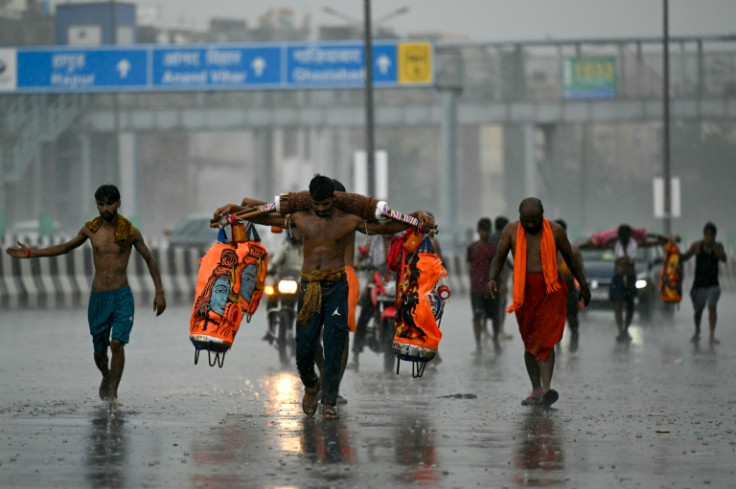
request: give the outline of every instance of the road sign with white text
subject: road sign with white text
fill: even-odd
[[[147,85],[147,49],[58,48],[47,50],[17,50],[17,91],[82,92],[144,89]]]
[[[0,92],[79,92],[162,91],[183,90],[194,91],[284,89],[327,89],[358,88],[364,86],[365,68],[365,45],[357,42],[342,42],[237,44],[221,44],[178,46],[162,46],[154,45],[129,47],[89,46],[0,49]],[[377,88],[428,86],[434,85],[434,45],[428,42],[379,41],[372,45],[372,67],[374,84]]]
[[[273,87],[279,85],[281,80],[281,48],[277,46],[251,47],[220,45],[213,45],[205,47],[189,47],[163,48],[152,50],[152,89],[183,89],[200,90],[235,89]]]

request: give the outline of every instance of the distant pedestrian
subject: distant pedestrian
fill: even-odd
[[[711,221],[704,226],[704,239],[693,243],[686,253],[681,256],[683,262],[695,255],[696,259],[695,274],[690,295],[693,302],[695,331],[691,341],[698,342],[700,338],[700,328],[703,311],[707,305],[709,317],[709,338],[711,345],[720,343],[714,336],[716,327],[717,315],[717,304],[720,297],[719,270],[719,262],[726,262],[727,259],[723,244],[716,241],[717,228]]]
[[[614,305],[614,313],[618,331],[617,342],[630,342],[631,338],[628,329],[633,319],[634,309],[634,303],[637,293],[635,264],[638,252],[638,244],[632,233],[632,228],[627,224],[623,224],[618,227],[617,237],[614,243],[614,272],[609,292],[609,296]]]
[[[570,341],[570,351],[577,351],[579,340],[579,286],[571,270],[560,253],[558,253],[558,266],[560,273],[568,288],[567,301],[567,323],[570,329],[571,336]],[[582,256],[577,246],[571,245],[573,259],[577,261],[579,267],[583,270],[582,260]],[[567,232],[567,223],[562,219],[557,219],[555,222],[561,226]]]
[[[505,311],[507,303],[508,283],[508,279],[513,271],[513,260],[508,256],[498,281],[499,285],[499,302],[497,319],[498,323],[498,337],[502,340],[508,340],[512,339],[512,335],[506,333],[504,328],[505,324],[506,315]],[[502,215],[500,215],[495,218],[493,223],[494,231],[489,240],[497,247],[503,229],[509,224],[509,219]]]
[[[479,220],[477,224],[478,240],[467,246],[466,260],[469,265],[470,283],[470,297],[473,316],[472,323],[477,355],[482,351],[482,334],[486,327],[487,320],[491,319],[493,330],[493,343],[498,348],[499,320],[499,315],[500,294],[492,298],[485,290],[490,278],[490,266],[496,251],[497,242],[490,242],[491,230],[491,220],[485,216]]]
[[[507,312],[515,312],[525,350],[524,358],[527,372],[532,385],[532,392],[521,404],[549,406],[557,400],[559,395],[551,386],[555,360],[554,346],[560,341],[564,330],[566,315],[567,289],[559,274],[557,263],[557,252],[561,253],[581,287],[580,296],[586,305],[590,300],[590,291],[582,269],[573,258],[572,249],[564,230],[559,224],[545,220],[542,202],[536,198],[527,198],[522,201],[519,208],[519,220],[508,225],[503,230],[497,251],[491,266],[490,280],[486,289],[491,296],[498,295],[499,288],[498,279],[509,251],[513,249],[514,265],[513,301]]]
[[[159,269],[139,230],[118,213],[121,203],[119,190],[113,185],[106,184],[99,187],[95,193],[95,199],[100,216],[89,221],[80,229],[79,233],[68,242],[41,249],[32,249],[19,241],[20,248],[7,248],[5,252],[16,258],[49,257],[68,253],[88,240],[91,242],[95,272],[91,286],[92,290],[88,308],[88,320],[94,348],[94,360],[103,377],[99,390],[99,397],[118,405],[118,387],[121,380],[125,362],[124,346],[128,343],[134,317],[134,299],[128,284],[126,271],[133,246],[144,259],[155,286],[153,308],[157,317],[164,312],[166,305]],[[108,346],[113,354],[108,366]]]

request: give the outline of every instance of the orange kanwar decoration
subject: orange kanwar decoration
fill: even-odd
[[[268,252],[258,241],[247,241],[240,243],[228,243],[216,242],[200,260],[200,265],[195,292],[195,299],[190,322],[190,339],[195,347],[195,365],[198,361],[200,350],[207,350],[210,357],[210,365],[218,364],[222,368],[225,352],[230,349],[244,316],[248,321],[257,308],[263,294],[268,262]],[[211,352],[216,353],[213,362]]]
[[[665,256],[663,266],[661,271],[659,284],[660,290],[660,295],[663,302],[668,303],[679,303],[682,298],[682,264],[680,250],[674,243],[668,242],[665,247]]]
[[[413,377],[420,377],[427,362],[433,359],[437,352],[442,335],[439,326],[445,301],[449,296],[449,289],[439,282],[448,275],[440,259],[434,252],[429,237],[424,237],[421,244],[414,252],[408,253],[405,249],[401,253],[397,281],[397,309],[396,328],[393,345],[393,352],[398,359],[413,362]]]

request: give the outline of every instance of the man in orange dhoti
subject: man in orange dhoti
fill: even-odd
[[[487,293],[493,297],[499,292],[498,278],[509,252],[513,249],[514,265],[513,301],[506,312],[515,312],[525,349],[525,364],[532,386],[532,393],[522,401],[522,405],[538,405],[549,406],[558,399],[558,393],[550,387],[555,361],[554,346],[561,340],[564,329],[567,309],[566,299],[567,288],[557,269],[557,252],[561,254],[574,276],[580,284],[580,297],[587,306],[590,299],[590,291],[581,266],[573,257],[572,249],[564,229],[558,224],[544,219],[542,202],[536,198],[527,198],[522,201],[519,208],[520,219],[507,225],[502,231],[497,251],[491,265],[490,280],[487,287]]]

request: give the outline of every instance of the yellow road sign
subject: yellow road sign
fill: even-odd
[[[400,84],[425,84],[433,82],[433,53],[432,44],[427,42],[419,42],[415,43],[400,43],[398,47],[398,80]]]

